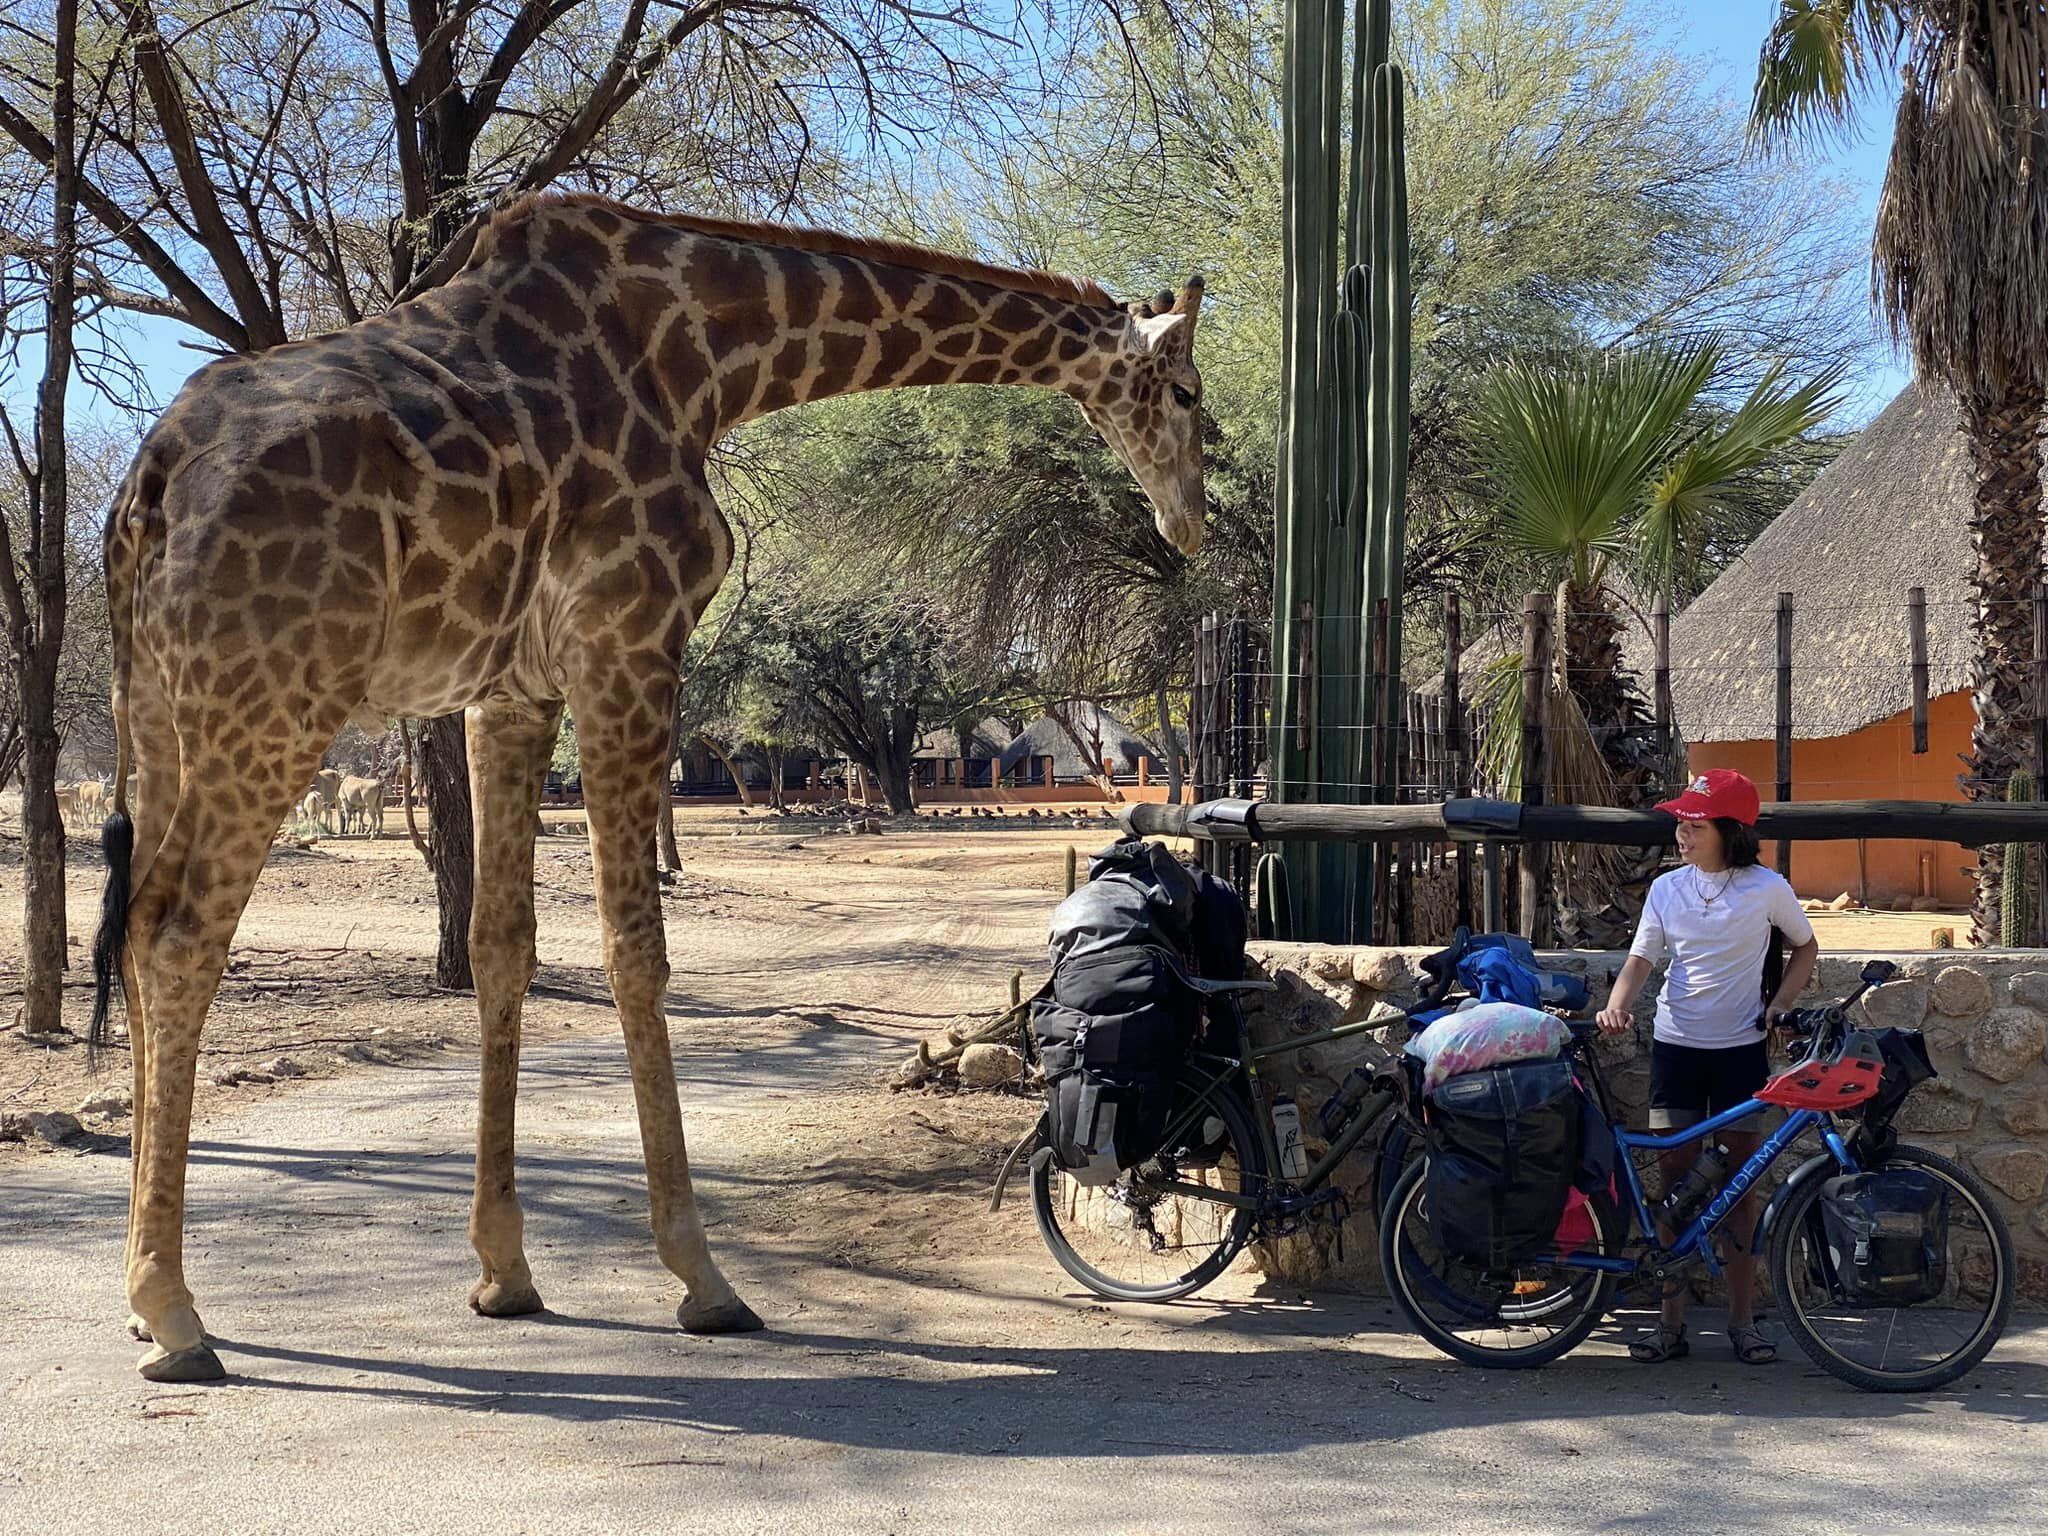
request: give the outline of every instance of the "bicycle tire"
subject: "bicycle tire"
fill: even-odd
[[[2017,1284],[2016,1257],[2008,1227],[1983,1181],[1953,1162],[1924,1149],[1900,1143],[1881,1166],[1904,1164],[1933,1172],[1964,1194],[1981,1218],[1993,1251],[1993,1303],[1977,1333],[1963,1349],[1915,1372],[1878,1371],[1845,1358],[1829,1346],[1809,1322],[1801,1301],[1802,1287],[1794,1283],[1795,1246],[1826,1180],[1815,1177],[1793,1195],[1773,1226],[1768,1253],[1769,1275],[1788,1332],[1813,1362],[1846,1383],[1869,1392],[1929,1391],[1950,1383],[1974,1368],[1997,1343],[2009,1320]]]
[[[1394,1304],[1418,1334],[1439,1351],[1463,1363],[1490,1369],[1530,1369],[1547,1365],[1581,1345],[1608,1312],[1615,1291],[1615,1276],[1604,1271],[1582,1270],[1589,1280],[1579,1314],[1552,1338],[1520,1348],[1497,1349],[1480,1346],[1458,1336],[1429,1316],[1414,1293],[1424,1266],[1407,1262],[1401,1235],[1409,1219],[1424,1220],[1419,1208],[1428,1167],[1425,1157],[1412,1163],[1399,1179],[1388,1201],[1379,1236],[1382,1271]],[[1602,1253],[1618,1256],[1627,1230],[1615,1203],[1602,1191],[1588,1196],[1589,1212],[1596,1224]],[[1550,1307],[1524,1308],[1516,1321],[1524,1326],[1545,1320]],[[1431,1288],[1458,1301],[1458,1292],[1440,1275],[1431,1275]],[[1495,1304],[1472,1297],[1468,1307],[1478,1317],[1499,1311]]]
[[[1044,1244],[1065,1272],[1093,1293],[1108,1300],[1132,1302],[1164,1302],[1194,1294],[1226,1270],[1250,1240],[1256,1224],[1256,1212],[1247,1207],[1234,1207],[1225,1241],[1185,1275],[1153,1286],[1134,1285],[1098,1270],[1078,1251],[1062,1224],[1054,1201],[1054,1180],[1060,1174],[1049,1159],[1041,1159],[1032,1169],[1031,1190],[1033,1215]],[[1266,1182],[1262,1147],[1244,1097],[1228,1080],[1219,1082],[1203,1074],[1184,1074],[1183,1085],[1204,1095],[1224,1124],[1231,1155],[1236,1159],[1240,1189],[1261,1190]]]

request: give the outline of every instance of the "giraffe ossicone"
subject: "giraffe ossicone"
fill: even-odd
[[[425,717],[466,710],[478,862],[471,946],[481,1024],[479,1120],[470,1234],[481,1267],[471,1304],[491,1316],[542,1305],[525,1254],[512,1151],[522,1003],[534,970],[533,835],[541,789],[565,701],[577,718],[605,959],[631,1062],[658,1255],[685,1285],[678,1321],[699,1332],[761,1326],[712,1259],[691,1184],[663,1004],[669,973],[653,846],[682,647],[730,565],[734,543],[704,477],[707,450],[736,424],[786,406],[858,390],[958,382],[1055,388],[1075,398],[1148,495],[1160,534],[1191,555],[1203,534],[1200,383],[1191,355],[1203,284],[1126,307],[1093,284],[844,235],[649,213],[585,195],[524,198],[492,219],[448,284],[338,333],[208,365],[189,381],[139,448],[105,533],[119,758],[101,941],[98,1029],[116,966],[124,984],[135,1084],[127,1285],[147,1377],[189,1382],[223,1374],[194,1310],[181,1259],[186,1165],[198,1040],[235,928],[282,816],[305,795],[333,734],[357,711]]]

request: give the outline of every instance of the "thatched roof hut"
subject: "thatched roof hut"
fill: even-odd
[[[1907,591],[1926,589],[1931,698],[1970,687],[1974,599],[1969,518],[1972,476],[1958,408],[1946,394],[1916,383],[1903,391],[1672,624],[1672,686],[1680,733],[1692,745],[1773,738],[1776,718],[1776,611],[1779,592],[1792,593],[1792,720],[1800,740],[1844,736],[1905,710],[1912,703]]]
[[[998,758],[1016,734],[999,718],[991,716],[980,721],[969,732],[967,758],[975,760]],[[954,759],[962,756],[960,735],[952,726],[926,731],[920,737],[913,755],[915,759]]]
[[[1068,721],[1083,741],[1101,746],[1092,762],[1076,746],[1068,731],[1048,714],[1032,722],[1002,751],[1001,766],[1007,774],[1025,757],[1053,757],[1055,776],[1069,779],[1100,774],[1106,761],[1116,773],[1136,773],[1141,757],[1164,762],[1163,752],[1130,724],[1093,703],[1079,702],[1063,706]]]

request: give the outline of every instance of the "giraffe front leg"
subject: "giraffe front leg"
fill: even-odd
[[[677,1320],[688,1332],[708,1334],[758,1330],[763,1322],[737,1294],[712,1258],[692,1187],[664,1007],[669,971],[655,857],[655,833],[660,797],[664,790],[675,671],[668,666],[666,689],[659,684],[662,662],[653,659],[634,687],[588,688],[571,701],[577,720],[606,966],[627,1043],[648,1177],[653,1231],[660,1259],[687,1287]]]
[[[542,787],[559,724],[559,706],[537,713],[529,707],[493,703],[467,711],[466,731],[475,824],[475,881],[470,933],[471,961],[480,1014],[480,1084],[475,1181],[469,1235],[482,1269],[468,1302],[480,1316],[504,1317],[532,1314],[544,1308],[523,1250],[523,1214],[515,1187],[515,1117],[523,1001],[536,966],[533,876],[534,829]]]

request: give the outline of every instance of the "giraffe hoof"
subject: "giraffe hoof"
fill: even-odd
[[[480,1281],[471,1291],[469,1301],[472,1310],[482,1316],[501,1318],[535,1314],[544,1310],[544,1304],[531,1282],[516,1287],[495,1281]]]
[[[169,1351],[160,1346],[152,1348],[138,1363],[138,1370],[145,1379],[160,1383],[198,1383],[225,1379],[227,1374],[219,1358],[211,1348],[202,1343],[180,1351]]]
[[[745,1302],[735,1296],[720,1304],[699,1308],[687,1300],[677,1309],[678,1322],[687,1333],[701,1335],[743,1333],[763,1330],[765,1326],[762,1320]]]

